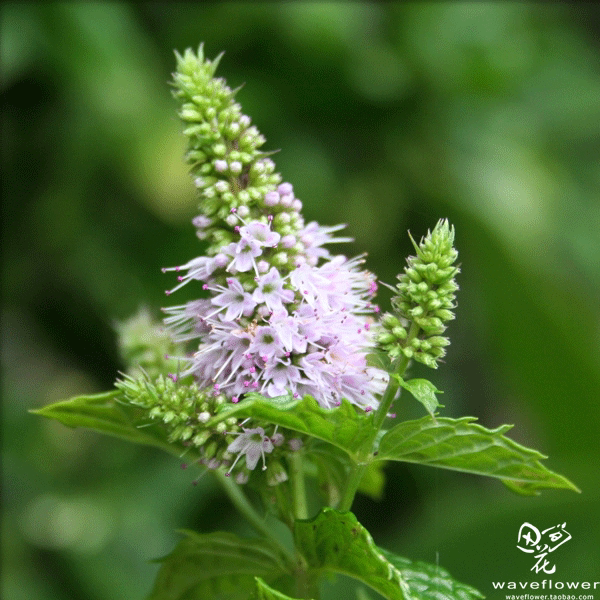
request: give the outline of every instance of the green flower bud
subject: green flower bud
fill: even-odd
[[[274,219],[274,223],[275,227],[279,228],[280,227],[289,224],[289,223],[291,219],[290,214],[286,212],[282,212],[278,214],[277,214]]]
[[[422,352],[414,354],[414,359],[418,362],[420,362],[431,368],[437,368],[437,363],[435,358],[428,353]]]
[[[392,329],[397,326],[401,325],[400,321],[397,317],[390,313],[386,313],[383,317],[381,321],[382,325],[387,329]]]
[[[193,428],[189,426],[185,426],[187,427],[184,427],[180,435],[180,439],[183,441],[189,440],[192,436],[194,432]]]
[[[419,348],[424,352],[431,350],[432,346],[430,342],[426,339],[422,340],[419,340]],[[414,339],[418,340],[418,337]]]
[[[406,339],[407,335],[407,332],[405,328],[401,326],[397,326],[392,329],[392,333],[396,339]]]
[[[288,257],[287,253],[282,251],[275,254],[272,258],[272,262],[277,268],[277,266],[281,267],[286,265],[288,261]]]
[[[435,312],[436,316],[443,321],[446,321],[453,320],[455,317],[453,312],[449,310],[445,309],[440,309]]]
[[[217,441],[213,441],[204,447],[203,455],[205,459],[210,459],[214,457],[218,449]]]
[[[394,360],[399,357],[402,353],[402,347],[400,344],[396,344],[386,348],[385,349],[387,352],[390,359]]]
[[[162,418],[163,414],[162,408],[160,406],[156,406],[148,413],[151,419],[158,419]]]
[[[193,437],[192,442],[195,446],[200,447],[204,445],[208,440],[211,436],[213,434],[209,431],[205,430],[197,434]]]
[[[397,295],[392,298],[393,315],[386,314],[381,321],[384,329],[391,330],[391,334],[382,333],[377,338],[377,343],[393,360],[402,355],[407,358],[412,358],[433,368],[437,368],[437,360],[445,354],[444,347],[449,344],[448,338],[442,336],[449,321],[454,319],[455,296],[458,286],[454,279],[460,269],[454,265],[459,253],[454,248],[454,228],[450,226],[447,220],[440,220],[432,231],[428,232],[424,239],[418,244],[410,237],[417,254],[408,258],[404,273],[398,276]]]
[[[380,345],[385,345],[393,343],[396,339],[394,335],[391,333],[381,333],[377,338],[377,343],[382,344]]]
[[[175,412],[171,410],[169,410],[164,414],[163,419],[164,423],[168,424],[169,423],[175,420],[177,420],[177,416]]]
[[[450,340],[446,337],[438,336],[433,336],[428,339],[428,340],[432,347],[444,347],[449,345],[450,344]]]

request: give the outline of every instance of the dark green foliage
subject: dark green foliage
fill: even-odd
[[[547,457],[538,452],[520,445],[503,435],[513,426],[506,425],[490,430],[474,423],[472,416],[459,419],[437,418],[429,416],[417,421],[406,421],[395,426],[382,437],[377,457],[383,460],[398,460],[499,478],[504,483],[512,490],[525,495],[537,495],[542,488],[561,488],[579,491],[577,487],[564,477],[550,471],[538,461]]]
[[[269,547],[268,541],[243,539],[230,533],[220,532],[205,534],[200,534],[190,531],[183,531],[185,536],[172,553],[163,559],[161,567],[151,595],[148,600],[238,600],[249,599],[255,591],[255,577],[259,576],[270,582],[285,575],[289,574],[289,570],[275,549]]]

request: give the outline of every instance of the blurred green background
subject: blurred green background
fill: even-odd
[[[518,498],[494,480],[420,467],[389,465],[386,495],[379,503],[360,496],[353,508],[379,544],[411,558],[439,563],[492,598],[491,580],[543,579],[530,571],[532,559],[515,549],[518,527],[526,520],[542,529],[565,521],[573,539],[556,552],[557,579],[600,580],[600,201],[600,8],[598,4],[459,3],[77,3],[4,3],[1,8],[2,178],[3,522],[2,597],[8,600],[141,600],[148,594],[158,565],[148,562],[169,552],[177,541],[176,528],[245,530],[231,507],[209,476],[192,486],[194,475],[160,453],[28,415],[27,410],[59,399],[110,388],[120,368],[114,325],[146,303],[157,317],[169,283],[159,270],[202,253],[189,220],[196,214],[194,192],[182,159],[184,141],[167,82],[174,67],[173,51],[204,43],[209,58],[226,51],[218,72],[233,87],[247,83],[237,98],[277,153],[277,167],[304,203],[305,216],[327,225],[345,221],[356,243],[338,250],[353,255],[368,250],[368,268],[391,284],[411,249],[406,229],[418,238],[442,216],[455,223],[462,268],[457,316],[449,331],[453,342],[445,365],[430,377],[444,392],[444,416],[476,415],[486,427],[516,422],[512,437],[551,456],[546,465],[572,479],[584,492],[548,491],[536,498]],[[353,598],[342,580],[327,586],[328,598]],[[420,415],[418,408],[404,406],[399,416]],[[389,294],[384,288],[379,297],[383,308],[389,308]]]

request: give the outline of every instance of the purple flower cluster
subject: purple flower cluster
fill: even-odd
[[[210,297],[165,309],[165,321],[176,341],[199,340],[199,348],[191,357],[187,357],[184,375],[193,374],[201,387],[213,387],[215,394],[223,394],[236,403],[245,392],[256,391],[270,398],[291,392],[295,397],[311,394],[325,409],[335,406],[344,398],[367,411],[375,408],[387,382],[387,375],[380,370],[367,366],[366,353],[374,344],[371,315],[379,309],[370,302],[377,288],[374,275],[359,268],[364,259],[330,255],[324,244],[347,239],[332,236],[340,227],[323,227],[314,222],[284,236],[274,231],[271,215],[247,221],[240,210],[233,209],[227,220],[235,235],[232,242],[224,244],[214,256],[197,258],[181,266],[170,269],[179,272],[179,282],[167,295],[193,280],[201,282]],[[299,209],[290,184],[284,183],[263,198],[266,206],[284,203]],[[210,225],[209,219],[201,215],[194,220],[201,231]]]

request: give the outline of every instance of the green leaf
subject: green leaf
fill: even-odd
[[[185,536],[170,555],[161,560],[162,564],[149,600],[239,600],[252,598],[256,591],[255,576],[260,576],[271,582],[288,573],[279,554],[266,539],[245,539],[226,532],[217,532],[206,534],[200,534],[190,531],[181,531]]]
[[[373,600],[371,596],[369,594],[365,589],[361,587],[362,588],[357,588],[356,593],[356,600]]]
[[[256,585],[256,595],[253,597],[257,600],[297,600],[278,591],[274,589],[269,586],[259,577],[255,577]]]
[[[366,358],[368,366],[375,367],[385,371],[389,373],[392,371],[392,362],[387,353],[375,350],[371,353],[367,354]]]
[[[435,393],[444,393],[439,390],[429,381],[425,379],[413,379],[406,381],[400,376],[396,374],[392,375],[397,379],[401,387],[402,387],[411,393],[411,395],[421,403],[433,418],[435,412],[440,405],[436,397]]]
[[[511,489],[525,495],[537,495],[543,488],[561,488],[579,491],[577,487],[564,477],[549,470],[538,461],[547,457],[534,450],[525,447],[502,435],[513,426],[505,425],[491,430],[474,423],[474,417],[464,417],[460,419],[434,418],[429,416],[418,420],[400,423],[387,432],[381,439],[376,458],[380,460],[392,460],[416,463],[498,478]]]
[[[116,390],[100,394],[75,397],[71,399],[54,403],[30,412],[49,418],[55,419],[70,427],[83,427],[135,443],[158,447],[174,455],[178,456],[187,450],[180,444],[175,444],[167,442],[167,431],[158,424],[149,422],[147,411],[119,401],[121,395],[120,391]]]
[[[400,557],[390,552],[380,548],[380,552],[401,572],[409,587],[411,594],[420,600],[472,600],[485,598],[479,591],[472,587],[454,580],[446,570],[438,566],[422,562],[413,562],[408,559]]]
[[[372,439],[373,427],[372,413],[360,412],[345,399],[338,408],[326,409],[320,407],[316,400],[309,396],[295,399],[290,396],[284,396],[268,399],[256,393],[250,393],[238,404],[224,404],[218,414],[206,423],[206,427],[211,427],[231,416],[240,417],[250,417],[263,420],[300,433],[320,439],[340,448],[357,462]]]
[[[309,566],[313,569],[347,575],[364,583],[391,600],[419,600],[410,594],[409,587],[401,573],[378,549],[369,533],[357,520],[351,512],[340,512],[330,508],[324,508],[313,520],[295,521],[294,534],[297,548],[304,556]]]
[[[368,446],[372,429],[372,414],[361,412],[344,399],[340,406],[329,410],[321,408],[313,397],[306,396],[301,399],[295,399],[290,396],[282,396],[268,399],[253,393],[237,404],[230,403],[222,406],[218,413],[205,426],[211,427],[231,416],[240,418],[251,417],[277,424],[288,429],[320,439],[336,446],[348,454],[356,462],[364,446]],[[55,419],[70,427],[84,427],[132,442],[159,447],[173,455],[180,456],[188,449],[179,443],[167,442],[168,432],[160,423],[150,421],[146,410],[121,401],[122,393],[118,390],[95,395],[81,396],[58,402],[30,412]]]

